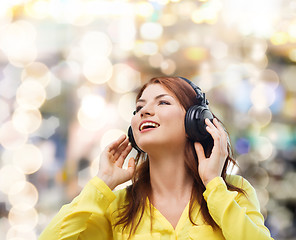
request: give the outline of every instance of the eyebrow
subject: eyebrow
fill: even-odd
[[[165,96],[168,96],[174,98],[170,95],[168,94],[159,94],[161,95],[157,95],[154,99],[156,100]],[[139,102],[146,102],[146,100],[140,98],[140,99],[137,100],[137,104]]]

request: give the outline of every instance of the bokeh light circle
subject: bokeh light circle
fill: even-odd
[[[248,114],[254,122],[258,124],[262,127],[263,127],[267,125],[271,122],[272,118],[272,113],[270,109],[268,108],[257,108],[253,106],[249,109]]]
[[[24,67],[31,63],[35,61],[37,57],[37,50],[35,46],[33,45],[29,46],[27,46],[22,48],[22,46],[18,46],[13,49],[10,50],[7,54],[8,59],[11,64],[17,67]]]
[[[1,123],[6,119],[9,117],[10,113],[10,108],[7,102],[1,99],[0,100],[0,107],[1,111],[0,118],[0,123]]]
[[[81,46],[83,53],[83,55],[87,57],[92,56],[99,56],[108,57],[110,54],[112,50],[112,43],[108,36],[105,33],[96,31],[92,31],[85,34],[81,42]]]
[[[154,9],[151,3],[142,1],[136,4],[136,14],[142,17],[148,17],[152,15],[154,11]]]
[[[105,100],[102,97],[94,95],[86,95],[82,100],[81,106],[79,110],[78,111],[77,117],[79,122],[81,126],[88,130],[97,130],[101,128],[106,124],[108,117]]]
[[[145,22],[147,23],[143,23],[140,29],[140,33],[142,38],[148,40],[154,40],[159,39],[162,35],[163,31],[163,27],[159,23],[151,22]]]
[[[40,62],[34,62],[26,66],[22,72],[22,76],[21,77],[22,81],[28,81],[26,80],[36,81],[45,87],[47,86],[51,78],[50,73],[48,67],[44,64]]]
[[[278,87],[279,83],[279,78],[278,74],[274,71],[270,69],[265,69],[267,70],[262,71],[259,76],[260,80],[264,81],[269,88],[276,89]]]
[[[9,192],[8,198],[11,205],[20,208],[24,207],[25,209],[29,208],[33,208],[36,204],[38,200],[38,192],[36,188],[32,183],[25,181],[20,181],[14,184],[13,184]]]
[[[10,63],[15,66],[20,67],[24,67],[32,62],[36,59],[37,55],[37,50],[35,45],[35,41],[37,33],[35,28],[32,24],[27,21],[21,20],[14,22],[10,24],[3,30],[0,44]]]
[[[12,117],[12,121],[15,128],[16,129],[20,132],[26,134],[32,133],[36,131],[40,126],[42,122],[42,117],[40,111],[37,109],[27,109],[20,108],[16,109]]]
[[[172,59],[168,59],[164,61],[161,64],[161,69],[162,73],[164,73],[166,75],[171,75],[175,72],[177,67],[176,66],[175,60],[174,62]]]
[[[257,160],[262,161],[266,160],[272,157],[273,153],[274,155],[275,148],[271,141],[268,138],[264,137],[257,137],[256,140],[255,146],[256,156]]]
[[[132,114],[134,110],[135,112],[135,105],[136,93],[128,93],[121,96],[121,97],[118,104],[118,108],[117,108],[120,115],[125,121],[130,122],[133,115]]]
[[[100,148],[103,150],[105,147],[113,142],[122,135],[127,133],[119,129],[111,129],[107,131],[103,134],[103,135],[100,142]]]
[[[37,237],[35,232],[34,229],[31,229],[26,226],[22,225],[14,225],[7,231],[6,238],[8,240],[25,240],[23,239],[37,240]]]
[[[39,170],[42,164],[43,160],[42,154],[40,150],[35,146],[31,144],[25,144],[14,152],[13,156],[13,160],[14,164],[20,168],[25,174],[31,174]]]
[[[36,1],[27,1],[27,3],[25,5],[25,12],[30,16],[34,18],[41,19],[43,19],[47,17],[48,16],[51,9],[50,2],[45,0],[40,0]]]
[[[132,91],[140,86],[141,83],[140,74],[138,71],[132,68],[126,64],[115,64],[113,68],[113,74],[112,78],[108,81],[108,85],[110,86],[112,90],[118,93],[124,93]]]
[[[1,25],[0,29],[4,27],[10,23],[11,23],[11,22],[13,18],[13,13],[12,9],[6,8],[5,7],[1,7],[0,10],[0,19]]]
[[[28,137],[28,135],[26,134],[24,134],[16,130],[12,121],[8,121],[3,124],[2,125],[0,128],[0,143],[4,148],[9,149],[15,149],[23,145],[27,141]]]
[[[10,210],[8,216],[9,221],[12,226],[15,225],[21,225],[26,226],[27,229],[34,229],[36,226],[38,222],[38,214],[35,208],[33,208],[21,209],[14,206]]]
[[[7,53],[8,53],[20,46],[22,50],[28,43],[29,45],[35,41],[37,34],[35,27],[30,23],[28,21],[20,20],[12,23],[7,26],[3,32],[3,34],[1,38],[1,48]],[[21,39],[22,41],[19,40]]]
[[[265,108],[270,106],[275,100],[275,93],[273,87],[270,87],[269,85],[261,83],[262,84],[257,84],[254,88],[251,93],[251,100],[254,106],[258,108]]]
[[[25,176],[24,174],[20,169],[15,166],[9,164],[4,166],[0,169],[0,191],[1,191],[6,194],[10,194],[9,193],[14,182],[15,183],[20,182],[24,182],[25,180]]]
[[[108,58],[96,56],[88,59],[83,63],[83,73],[87,79],[88,80],[93,83],[97,84],[101,84],[106,82],[110,79],[112,75],[113,67],[111,62]]]
[[[16,100],[18,104],[22,107],[30,109],[39,108],[44,102],[46,98],[46,93],[44,87],[39,83],[35,81],[29,80],[31,81],[26,81],[21,84],[16,93]]]
[[[283,84],[289,91],[296,92],[296,83],[295,79],[296,73],[296,67],[294,66],[289,66],[284,69],[282,75],[281,74],[281,79]]]

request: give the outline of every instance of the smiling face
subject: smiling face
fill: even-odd
[[[133,133],[138,146],[147,153],[150,151],[162,149],[177,150],[177,148],[184,149],[186,139],[184,123],[185,111],[174,94],[160,84],[152,84],[147,86],[138,100],[136,106],[136,113],[131,122]]]

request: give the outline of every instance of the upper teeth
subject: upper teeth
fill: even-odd
[[[147,122],[143,123],[140,127],[140,131],[142,131],[145,126],[159,127],[159,124],[151,122]]]

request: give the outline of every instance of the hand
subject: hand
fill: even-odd
[[[225,161],[228,155],[227,146],[227,134],[222,126],[215,117],[213,123],[208,119],[204,120],[207,125],[206,129],[211,135],[214,141],[214,145],[210,157],[206,159],[203,146],[198,142],[194,143],[195,148],[198,158],[199,163],[198,168],[199,174],[205,186],[214,178],[221,175]]]
[[[135,168],[135,162],[134,158],[129,158],[128,169],[123,169],[122,167],[124,163],[125,159],[130,152],[132,148],[127,137],[123,135],[120,137],[105,148],[100,157],[98,177],[104,181],[111,189],[114,189],[116,186],[129,180],[132,178]]]

